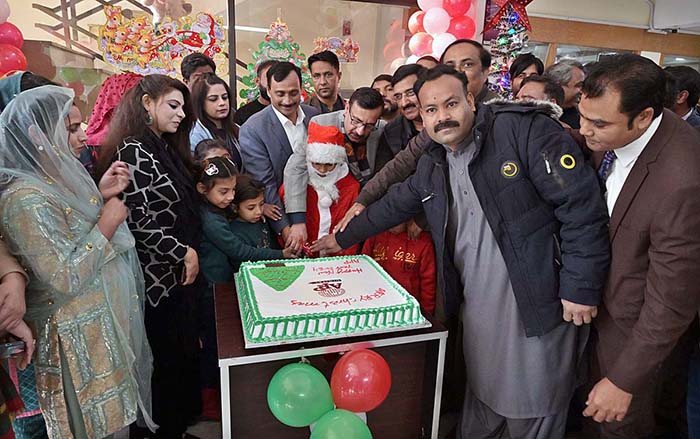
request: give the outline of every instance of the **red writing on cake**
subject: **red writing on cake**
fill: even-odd
[[[370,301],[374,300],[379,299],[385,295],[387,291],[382,288],[378,288],[374,293],[369,294],[360,296],[359,301]]]
[[[358,300],[354,298],[346,298],[342,299],[327,301],[315,302],[317,301],[301,301],[294,299],[290,300],[291,305],[300,307],[309,308],[316,308],[320,307],[324,308],[337,307],[343,305],[350,305]]]
[[[313,272],[323,276],[324,275],[331,275],[335,274],[335,272],[334,267],[330,266],[323,266],[319,267],[313,267]]]
[[[355,273],[362,273],[363,269],[356,264],[359,264],[359,259],[354,258],[352,259],[344,260],[341,265],[335,267],[331,266],[325,266],[313,267],[313,272],[321,276],[326,276],[342,274]]]

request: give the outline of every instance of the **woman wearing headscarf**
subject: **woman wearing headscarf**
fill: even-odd
[[[189,135],[194,120],[187,86],[177,80],[163,75],[150,75],[143,78],[123,99],[115,114],[107,140],[102,147],[98,171],[105,169],[112,160],[121,160],[129,166],[130,181],[123,198],[129,211],[127,222],[134,235],[146,282],[146,327],[154,358],[154,372],[152,381],[154,420],[160,426],[155,438],[176,439],[185,435],[188,421],[199,413],[198,361],[199,353],[197,306],[198,297],[206,287],[199,275],[198,250],[201,237],[197,193],[193,182]]]
[[[11,251],[27,269],[30,280],[26,293],[27,310],[25,318],[36,329],[37,355],[35,362],[38,395],[50,438],[104,438],[130,424],[140,415],[149,427],[156,428],[150,418],[150,382],[152,359],[143,324],[143,278],[135,248],[135,242],[124,221],[128,211],[118,196],[128,183],[128,171],[123,163],[114,164],[101,180],[98,189],[69,146],[67,130],[74,92],[57,86],[44,86],[21,93],[7,107],[0,117],[0,223],[0,229]]]

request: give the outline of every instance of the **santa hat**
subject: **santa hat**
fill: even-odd
[[[331,164],[342,163],[346,161],[346,151],[344,145],[345,141],[344,136],[338,128],[334,126],[321,126],[316,123],[310,122],[308,130],[307,161],[312,163]]]

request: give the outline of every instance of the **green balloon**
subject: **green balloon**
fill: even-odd
[[[318,420],[313,429],[310,439],[372,439],[372,435],[368,427],[363,420],[353,413],[349,411],[341,409],[336,409],[326,414]]]
[[[59,72],[61,77],[66,81],[64,82],[74,82],[80,79],[80,75],[76,68],[70,67],[62,67]]]
[[[334,408],[330,386],[323,374],[315,368],[307,364],[299,363],[286,365],[276,372],[268,385],[267,398],[269,407],[275,417],[284,424],[293,427],[306,427]]]

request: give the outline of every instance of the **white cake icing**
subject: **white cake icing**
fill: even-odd
[[[374,260],[364,255],[343,257],[243,263],[236,277],[236,282],[246,342],[246,346],[275,344],[285,342],[338,337],[421,327],[430,325],[421,315],[417,301],[386,273]]]

